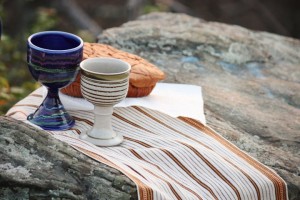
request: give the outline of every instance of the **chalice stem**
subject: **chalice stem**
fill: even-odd
[[[112,106],[104,107],[99,106],[95,106],[94,111],[94,125],[91,131],[88,132],[88,135],[93,138],[102,139],[109,139],[114,138],[117,134],[113,131],[112,126],[112,118],[113,108]]]
[[[58,109],[63,108],[63,106],[59,98],[59,93],[58,95],[59,90],[56,88],[48,88],[47,96],[46,97],[43,102],[44,106],[45,107],[49,109],[54,109],[52,108]]]

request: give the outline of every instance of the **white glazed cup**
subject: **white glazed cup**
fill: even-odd
[[[84,98],[95,106],[94,112],[95,116],[94,124],[91,130],[90,130],[85,134],[80,137],[99,146],[113,146],[121,143],[123,139],[121,135],[116,133],[112,128],[111,119],[113,111],[113,106],[123,100],[127,95],[129,83],[129,74],[131,67],[129,64],[121,60],[112,58],[90,58],[85,60],[80,63],[81,73],[81,91]]]

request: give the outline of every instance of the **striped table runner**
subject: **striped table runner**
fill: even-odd
[[[251,200],[258,199],[273,200],[287,199],[287,190],[285,182],[272,170],[266,167],[246,154],[208,127],[203,125],[197,121],[189,118],[174,118],[160,112],[136,106],[122,108],[115,108],[113,116],[113,126],[116,131],[122,133],[125,139],[121,146],[100,148],[77,138],[81,132],[90,129],[93,124],[93,113],[89,111],[68,111],[76,120],[76,125],[69,131],[47,131],[54,137],[71,145],[76,149],[97,160],[121,171],[137,184],[139,199],[226,199],[230,200],[239,199],[247,199]],[[41,90],[37,90],[19,102],[8,111],[6,115],[26,122],[26,117],[35,110],[42,101]]]

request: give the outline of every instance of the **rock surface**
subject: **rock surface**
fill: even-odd
[[[30,126],[19,122],[13,119],[0,116],[0,199],[10,200],[43,199],[70,199],[74,200],[91,199],[137,199],[137,192],[135,184],[129,179],[118,171],[106,165],[93,160],[64,143],[56,139],[47,133],[33,128]]]
[[[120,27],[106,30],[99,37],[99,42],[112,45],[117,48],[140,56],[147,59],[161,68],[167,75],[165,82],[170,82],[200,85],[203,89],[206,116],[208,124],[226,138],[251,155],[266,165],[272,168],[287,182],[290,199],[300,199],[300,52],[300,41],[294,39],[263,32],[255,32],[241,27],[205,21],[182,14],[155,13],[140,17],[138,20],[129,22]]]

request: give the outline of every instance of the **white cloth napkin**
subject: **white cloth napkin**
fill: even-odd
[[[200,121],[201,123],[206,124],[204,113],[203,104],[202,91],[200,86],[181,84],[161,83],[157,83],[154,89],[151,94],[145,97],[137,98],[125,98],[123,101],[116,105],[116,107],[126,107],[135,105],[144,107],[160,111],[165,113],[173,117],[183,116],[192,118]],[[82,98],[76,98],[60,93],[60,98],[64,106],[68,110],[93,110],[94,106],[89,102]],[[44,89],[43,95],[46,96],[46,89]]]

